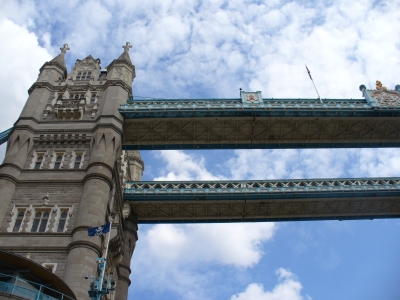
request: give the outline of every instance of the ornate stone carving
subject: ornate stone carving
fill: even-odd
[[[253,93],[249,94],[247,94],[246,97],[247,102],[258,102],[258,98],[257,94]]]
[[[72,90],[66,89],[63,93],[61,98],[59,92],[55,92],[53,96],[50,97],[50,101],[46,107],[44,111],[43,119],[47,119],[49,114],[54,114],[57,120],[78,120],[82,119],[84,115],[90,116],[93,119],[99,110],[99,92],[95,91],[91,91],[87,86],[87,90]]]
[[[376,101],[378,107],[379,106],[391,106],[391,107],[395,106],[399,107],[400,105],[400,93],[396,91],[389,91],[382,88],[382,90],[374,92],[371,93],[372,98]]]
[[[263,101],[260,91],[254,92],[246,92],[242,90],[241,89],[240,93],[243,105],[244,104],[255,104],[262,103]]]
[[[49,193],[47,192],[45,196],[43,198],[43,205],[46,206],[49,204]]]
[[[125,201],[127,202],[124,202],[123,211],[123,218],[125,219],[129,217],[130,211],[130,207],[129,202]]]

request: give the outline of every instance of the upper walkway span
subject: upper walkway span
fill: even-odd
[[[166,99],[138,100],[130,99],[119,110],[125,116],[124,132],[124,149],[132,150],[169,149],[200,149],[299,148],[400,147],[400,84],[393,90],[368,90],[362,85],[360,89],[364,95],[364,99],[263,99],[260,92],[241,92],[241,99]]]

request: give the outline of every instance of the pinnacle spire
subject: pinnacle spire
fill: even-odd
[[[126,42],[126,45],[121,47],[124,48],[124,52],[119,56],[117,60],[120,60],[125,61],[132,65],[132,62],[129,55],[129,49],[133,47],[131,46],[130,42]]]
[[[59,65],[63,67],[64,68],[66,68],[65,59],[65,54],[67,50],[70,50],[70,47],[69,49],[68,44],[64,44],[62,48],[60,48],[61,52],[60,54],[53,58],[50,62],[50,63],[54,63]]]

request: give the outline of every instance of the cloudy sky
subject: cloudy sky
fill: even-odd
[[[322,98],[362,98],[357,86],[364,84],[371,89],[377,79],[390,89],[400,82],[400,4],[399,0],[379,1],[260,1],[189,0],[129,1],[124,0],[106,1],[22,1],[0,0],[0,105],[0,131],[10,128],[16,120],[27,98],[27,90],[36,79],[41,65],[59,53],[60,46],[67,42],[71,49],[66,56],[69,71],[76,60],[90,55],[100,58],[104,67],[120,54],[126,41],[132,44],[131,57],[138,72],[133,87],[135,97],[188,98],[238,98],[240,88],[249,91],[262,91],[263,97],[315,98],[315,92],[303,65],[308,65]],[[132,262],[131,286],[129,299],[200,299],[261,300],[284,299],[400,299],[400,220],[375,220],[371,221],[334,221],[312,222],[140,226],[139,238]],[[266,179],[383,176],[400,176],[400,151],[396,149],[311,149],[305,150],[161,151],[142,151],[146,166],[144,180],[159,180]],[[4,156],[4,144],[0,149],[0,155]]]

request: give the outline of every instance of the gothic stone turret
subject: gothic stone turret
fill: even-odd
[[[110,64],[107,71],[101,71],[100,60],[89,56],[82,60],[78,60],[68,75],[64,57],[69,45],[61,47],[61,53],[41,68],[38,79],[29,90],[29,97],[9,139],[4,163],[0,167],[0,210],[1,238],[0,250],[7,250],[28,257],[36,262],[50,266],[71,287],[78,299],[88,299],[89,282],[84,278],[86,274],[97,275],[96,258],[103,255],[105,246],[102,237],[87,237],[87,228],[104,224],[113,216],[114,221],[111,235],[108,270],[117,282],[115,299],[126,300],[129,283],[130,261],[137,238],[137,220],[123,200],[123,188],[126,180],[141,178],[144,166],[138,152],[125,152],[120,149],[123,129],[123,117],[118,111],[119,106],[125,102],[132,93],[131,85],[135,76],[135,68],[129,56],[131,45],[127,43],[121,56]]]

